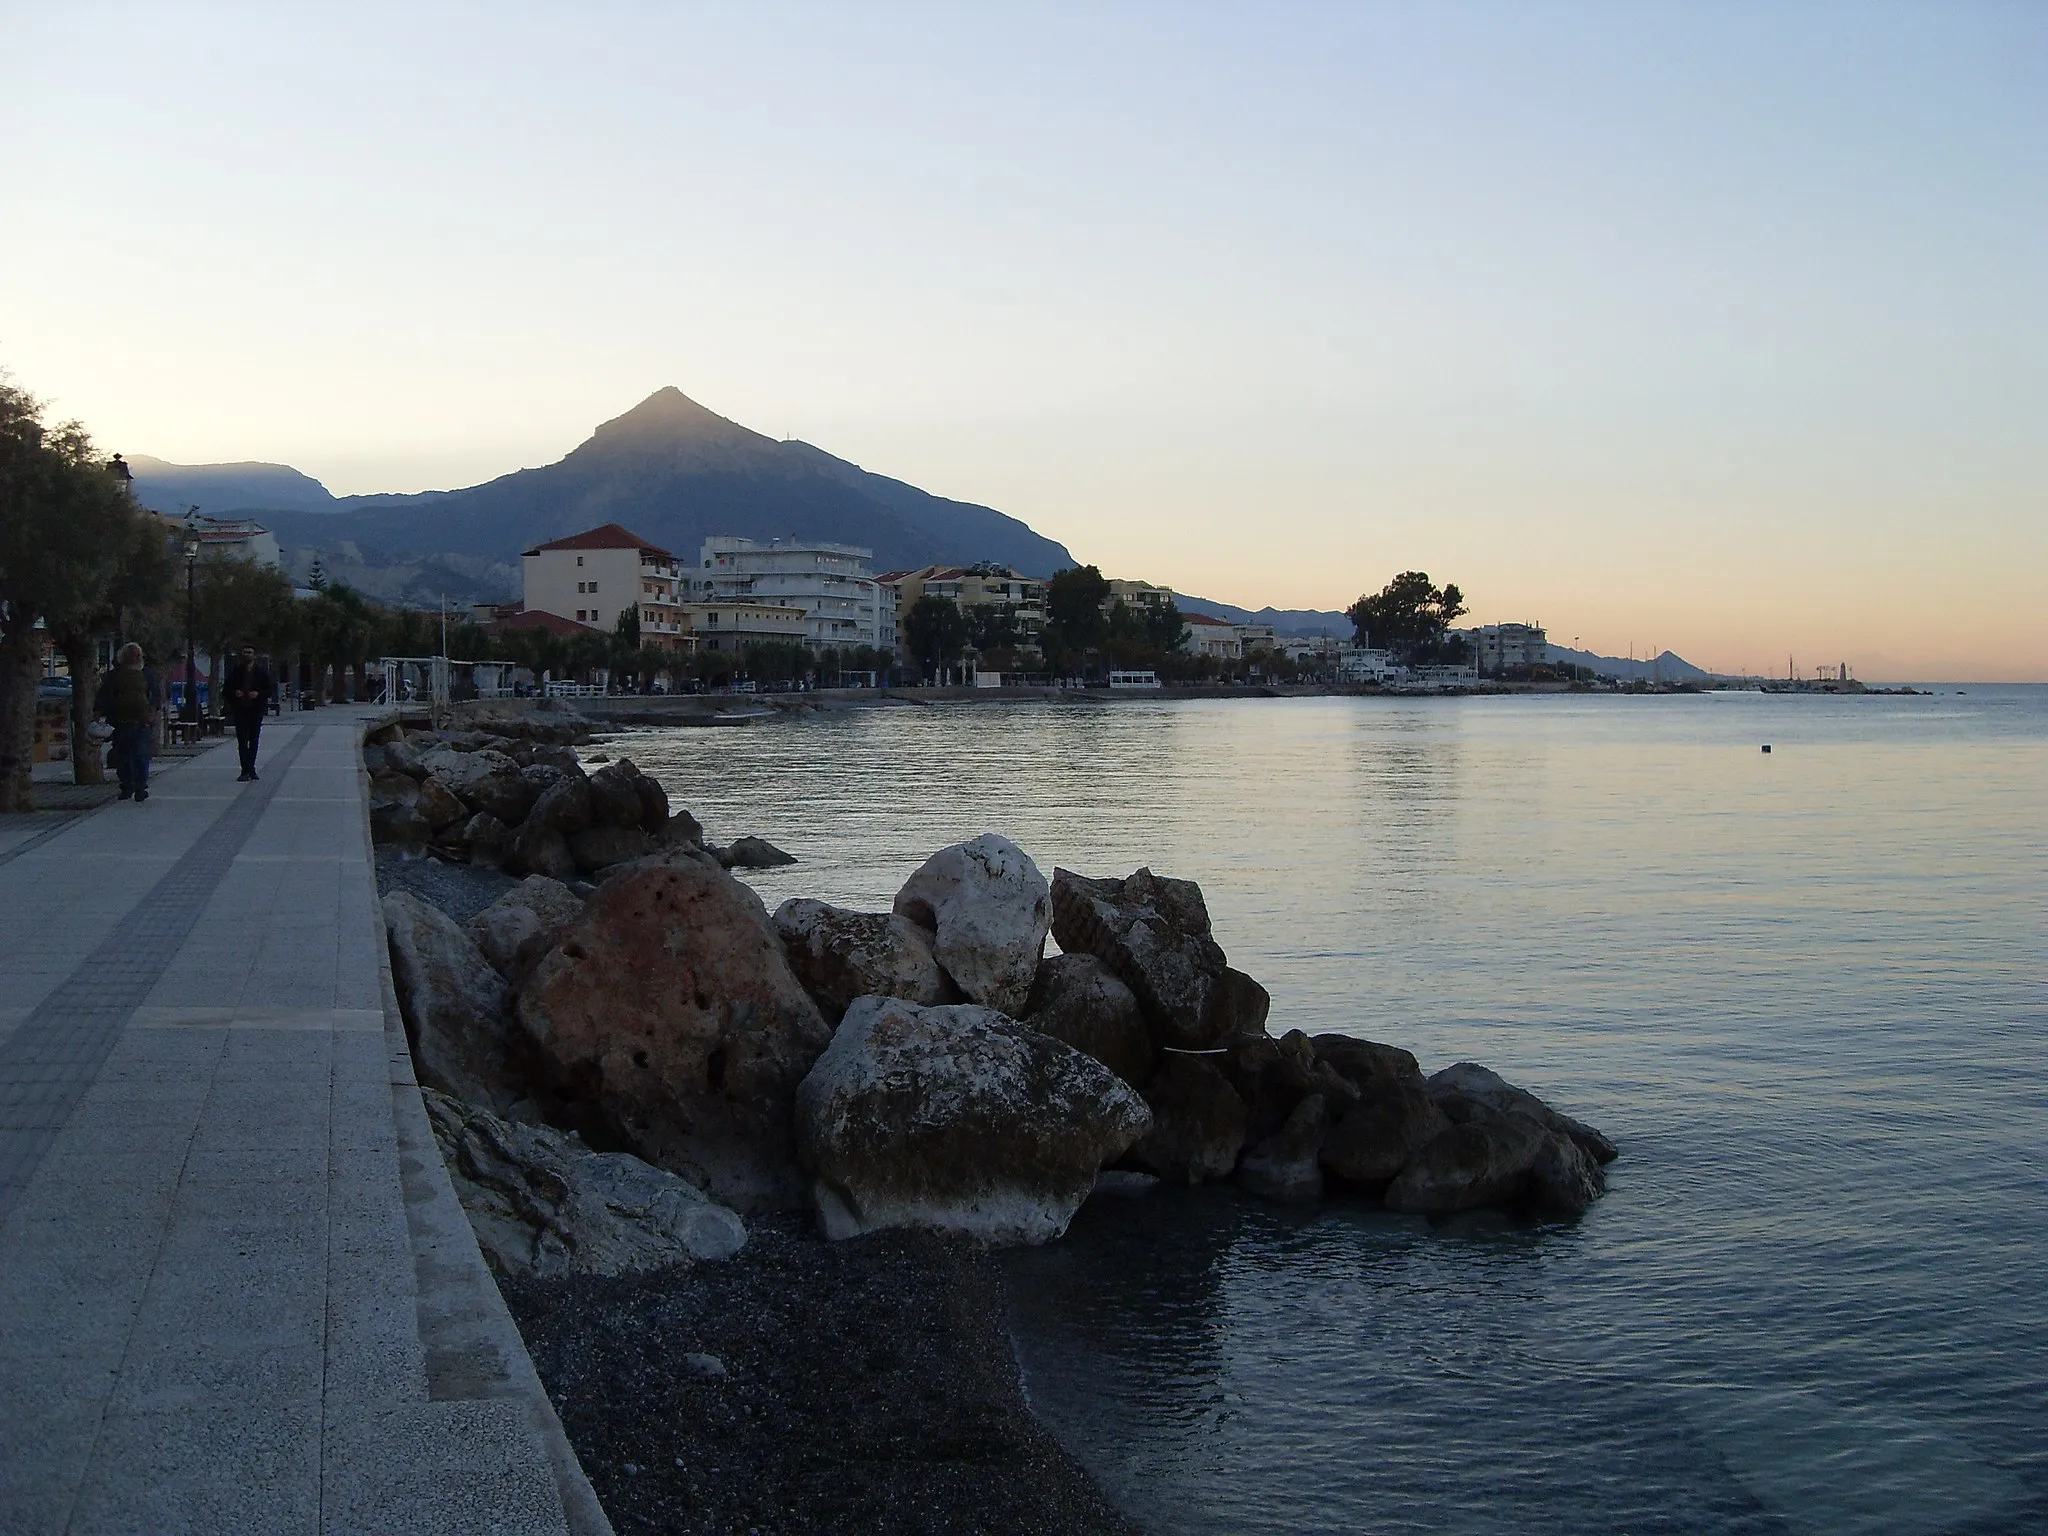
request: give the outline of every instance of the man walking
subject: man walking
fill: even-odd
[[[104,679],[95,701],[95,711],[114,728],[108,752],[119,780],[119,799],[147,800],[151,750],[151,736],[160,701],[155,676],[144,668],[141,646],[131,642],[120,648],[115,669]]]
[[[234,722],[241,767],[239,782],[257,781],[256,764],[260,731],[274,687],[268,668],[259,660],[253,646],[245,645],[226,681],[227,706]]]

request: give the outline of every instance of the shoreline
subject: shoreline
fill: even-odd
[[[610,1277],[494,1278],[577,1457],[608,1515],[621,1531],[828,1533],[856,1529],[884,1536],[933,1536],[963,1530],[1035,1536],[1138,1536],[1138,1530],[1028,1407],[1009,1323],[1006,1283],[990,1249],[930,1232],[892,1231],[829,1243],[806,1216],[752,1217],[747,1244],[732,1258]],[[378,895],[404,889],[462,922],[516,882],[498,871],[379,849],[374,864]]]

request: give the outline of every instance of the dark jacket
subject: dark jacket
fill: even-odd
[[[259,715],[266,712],[274,692],[274,684],[268,669],[260,660],[246,665],[238,662],[229,670],[225,682],[226,707],[231,713],[239,715]]]
[[[160,700],[155,675],[147,668],[135,669],[117,667],[105,676],[95,697],[95,711],[114,726],[146,725],[153,719]]]

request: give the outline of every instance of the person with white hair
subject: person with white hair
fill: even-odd
[[[103,681],[95,701],[95,711],[114,728],[108,754],[119,781],[119,800],[147,801],[151,751],[151,736],[160,701],[156,677],[145,667],[142,648],[132,641],[119,649],[116,666]]]

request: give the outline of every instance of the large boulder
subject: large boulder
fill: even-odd
[[[437,778],[429,776],[418,787],[418,795],[415,806],[436,834],[460,821],[465,821],[471,813],[461,800],[456,796]],[[401,782],[413,782],[407,778]]]
[[[1125,879],[1091,879],[1056,869],[1052,885],[1052,932],[1064,951],[1097,955],[1135,993],[1158,1045],[1177,1049],[1204,1050],[1263,1032],[1271,1001],[1263,986],[1231,966],[1214,938],[1200,887],[1193,882],[1160,877],[1143,867]]]
[[[1343,1184],[1373,1193],[1379,1193],[1450,1123],[1427,1092],[1419,1073],[1412,1077],[1389,1080],[1341,1111],[1341,1115],[1326,1133],[1319,1152],[1323,1170]]]
[[[505,845],[510,835],[510,829],[498,818],[487,812],[477,812],[466,821],[461,829],[460,840],[466,848],[472,863],[485,866],[496,865],[502,862]]]
[[[1158,1059],[1134,994],[1096,957],[1086,954],[1060,954],[1044,958],[1038,967],[1025,1016],[1026,1023],[1097,1059],[1129,1084],[1142,1085],[1152,1073]]]
[[[423,843],[432,837],[435,828],[418,807],[422,786],[417,780],[402,774],[387,773],[372,777],[369,788],[368,814],[373,843],[402,844]]]
[[[399,891],[384,896],[382,903],[396,992],[419,1081],[477,1105],[502,1110],[521,1097],[519,1079],[512,1065],[505,982],[459,924],[411,893]]]
[[[511,826],[523,821],[534,802],[535,792],[523,776],[521,768],[504,754],[488,749],[465,751],[442,745],[427,753],[421,761],[429,776],[438,780],[471,809],[489,812]]]
[[[747,1233],[739,1215],[713,1202],[691,1184],[626,1153],[593,1153],[572,1135],[541,1126],[511,1122],[429,1089],[423,1096],[440,1151],[485,1258],[500,1276],[611,1275],[729,1258],[743,1246]]]
[[[1167,1051],[1143,1092],[1153,1117],[1151,1129],[1131,1150],[1130,1162],[1170,1183],[1192,1184],[1222,1180],[1231,1176],[1246,1141],[1248,1108],[1219,1068],[1202,1056]]]
[[[370,786],[370,802],[373,809],[381,805],[416,805],[423,791],[419,779],[404,774],[385,773],[372,775]]]
[[[643,772],[635,776],[634,787],[640,806],[640,826],[651,835],[662,835],[667,831],[670,818],[670,809],[666,791],[657,781]],[[691,835],[688,840],[695,841],[697,836]]]
[[[520,1027],[549,1068],[550,1087],[567,1101],[564,1108],[654,1163],[689,1179],[721,1202],[745,1211],[801,1206],[807,1187],[796,1162],[792,1115],[796,1089],[830,1038],[830,1029],[794,975],[757,896],[726,874],[681,855],[644,860],[607,879],[522,985],[516,1007]]]
[[[556,931],[582,914],[584,901],[557,879],[532,874],[469,919],[465,928],[490,965],[509,980],[518,981],[550,947]]]
[[[593,825],[640,827],[643,819],[642,801],[636,781],[643,776],[629,758],[619,758],[590,775],[588,781]]]
[[[587,829],[593,821],[590,781],[579,774],[561,774],[539,792],[530,809],[525,824],[567,836]]]
[[[1147,1130],[1151,1117],[1138,1094],[1096,1061],[991,1009],[972,1005],[926,1007],[899,999],[863,997],[850,1006],[830,1046],[804,1080],[797,1097],[798,1138],[824,1232],[834,1239],[896,1226],[959,1232],[991,1243],[1039,1243],[1060,1235],[1093,1187],[1097,1172]]]
[[[1236,1173],[1240,1187],[1257,1196],[1285,1203],[1313,1203],[1321,1198],[1323,1177],[1318,1158],[1327,1123],[1326,1100],[1318,1093],[1302,1099],[1282,1128],[1247,1151]]]
[[[797,862],[796,858],[764,839],[754,835],[743,835],[725,848],[716,850],[716,858],[724,867],[757,869],[787,866]]]
[[[501,862],[506,872],[513,874],[536,874],[563,881],[576,878],[579,872],[565,835],[537,815],[518,825],[502,843]]]
[[[1428,1081],[1429,1093],[1456,1119],[1456,1105],[1462,1101],[1482,1104],[1504,1113],[1524,1116],[1577,1144],[1597,1165],[1613,1161],[1619,1152],[1611,1140],[1594,1128],[1557,1111],[1534,1095],[1507,1082],[1496,1073],[1476,1063],[1460,1062],[1433,1074]]]
[[[570,835],[565,841],[578,870],[591,873],[643,857],[653,850],[654,842],[641,827],[602,822]]]
[[[896,897],[893,910],[928,930],[939,963],[966,997],[1014,1017],[1025,1012],[1050,923],[1049,889],[1037,866],[1016,845],[994,833],[939,850],[912,875]]]
[[[391,772],[422,779],[427,771],[424,760],[433,743],[400,735],[384,743],[384,762]]]
[[[836,1024],[856,997],[867,995],[894,997],[929,1005],[957,1002],[960,997],[934,957],[926,931],[897,914],[855,912],[810,899],[791,898],[777,908],[772,919],[793,970],[829,1022]]]
[[[1390,1210],[1425,1214],[1445,1214],[1484,1207],[1525,1205],[1530,1199],[1532,1170],[1551,1135],[1529,1118],[1485,1111],[1464,1123],[1451,1123],[1414,1154],[1387,1187],[1383,1199]]]

